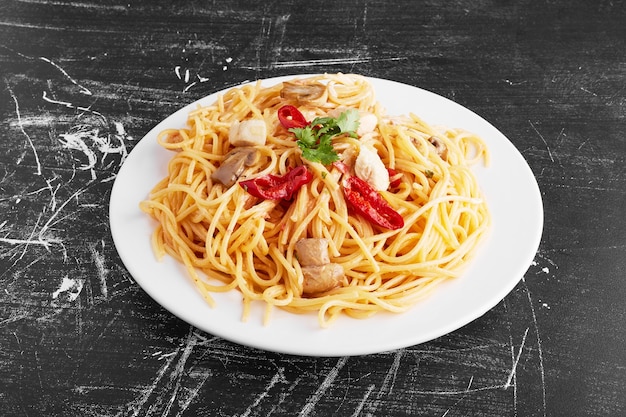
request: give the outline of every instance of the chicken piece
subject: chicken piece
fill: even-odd
[[[339,115],[349,109],[345,106],[340,106],[338,107],[337,107],[328,111],[328,116],[333,118],[337,118]]]
[[[288,100],[292,100],[299,103],[303,102],[305,103],[315,101],[323,97],[326,92],[326,86],[318,82],[310,83],[304,83],[296,81],[290,82],[286,80],[283,84],[283,87],[280,93],[281,98]]]
[[[326,264],[330,263],[330,260],[328,250],[328,241],[323,238],[304,238],[296,242],[295,249],[298,261],[303,266],[313,266]]]
[[[328,291],[340,285],[344,277],[344,271],[340,264],[333,263],[329,263],[322,265],[314,265],[302,267],[303,277],[303,294],[314,294]]]
[[[256,146],[265,145],[267,132],[267,127],[264,120],[258,119],[249,119],[241,122],[237,121],[232,123],[229,132],[229,140],[232,145],[237,147],[242,146]]]
[[[356,133],[360,137],[365,135],[374,131],[378,123],[378,118],[372,113],[360,111],[359,113],[360,117],[359,122],[359,126]]]
[[[359,154],[356,159],[354,166],[356,176],[370,184],[375,189],[379,191],[383,191],[388,189],[390,183],[388,171],[375,149],[362,145],[360,148]]]
[[[303,273],[303,294],[314,294],[327,291],[339,286],[344,277],[344,271],[340,264],[330,263],[328,248],[328,241],[323,238],[304,238],[296,242],[295,250]]]
[[[244,171],[246,167],[253,166],[259,162],[261,154],[259,150],[253,147],[236,147],[227,154],[218,169],[212,173],[211,178],[216,181],[221,183],[228,187],[232,186],[234,184]]]
[[[431,136],[428,140],[435,148],[438,154],[443,160],[447,160],[447,155],[448,151],[446,146],[441,139],[437,138],[438,137]]]
[[[359,111],[359,125],[356,132],[359,137],[363,136],[374,131],[378,123],[378,119],[376,115],[372,113],[365,111]],[[350,108],[344,106],[340,106],[328,112],[328,116],[335,118],[339,117],[339,115]]]

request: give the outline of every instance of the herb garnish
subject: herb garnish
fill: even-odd
[[[288,129],[299,139],[296,142],[302,151],[303,158],[313,162],[319,162],[324,165],[328,165],[339,160],[339,156],[332,146],[332,139],[339,135],[346,134],[351,137],[358,138],[356,131],[359,125],[359,112],[355,109],[348,109],[340,114],[337,118],[327,117],[320,117],[316,118],[305,127]]]

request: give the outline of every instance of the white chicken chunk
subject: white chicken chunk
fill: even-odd
[[[303,276],[303,294],[314,294],[328,291],[340,285],[345,276],[344,271],[341,265],[330,262],[328,250],[328,241],[323,238],[303,238],[298,241],[295,246],[298,262],[300,263]]]
[[[249,119],[241,122],[237,121],[233,122],[229,131],[229,141],[234,146],[256,146],[265,145],[266,142],[267,128],[264,120],[258,119]]]
[[[375,189],[379,191],[383,191],[388,189],[390,182],[388,171],[375,149],[374,149],[364,145],[360,147],[359,154],[356,159],[354,167],[356,176],[370,184]]]
[[[376,115],[366,111],[359,111],[359,125],[356,132],[359,137],[363,136],[374,131],[378,123],[378,120]],[[329,111],[328,115],[331,117],[336,118],[342,113],[349,109],[348,107],[341,106]]]
[[[359,126],[356,133],[359,137],[363,136],[368,133],[370,133],[374,131],[377,125],[378,121],[377,117],[373,114],[368,112],[359,112],[360,117],[359,120]]]

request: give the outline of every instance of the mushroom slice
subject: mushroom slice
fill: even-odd
[[[219,167],[211,176],[212,179],[221,183],[228,187],[232,186],[242,174],[246,167],[249,167],[257,164],[260,159],[260,151],[253,147],[236,147],[227,154]]]
[[[281,98],[298,102],[309,102],[317,100],[323,97],[326,91],[326,86],[323,84],[318,82],[310,83],[303,83],[295,81],[283,81],[283,87],[280,93]]]
[[[326,292],[340,285],[340,284],[344,277],[344,271],[340,264],[332,263],[328,263],[323,265],[314,265],[302,267],[303,277],[303,294],[313,294]]]
[[[438,154],[443,160],[447,160],[447,155],[448,151],[446,146],[441,139],[438,138],[434,136],[431,136],[428,140],[435,148]]]
[[[328,241],[323,238],[303,238],[296,242],[295,248],[299,264],[303,266],[310,266],[321,265],[330,263],[328,248]]]

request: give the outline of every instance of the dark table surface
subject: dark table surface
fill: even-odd
[[[122,1],[0,0],[0,363],[0,415],[7,416],[515,416],[626,416],[626,215],[626,6],[624,1],[455,1],[451,2],[371,1]],[[453,100],[484,117],[505,134],[525,158],[539,182],[545,210],[543,238],[533,262],[515,289],[487,314],[460,329],[427,343],[381,354],[345,357],[301,357],[268,352],[233,344],[186,324],[155,303],[134,281],[119,258],[110,235],[108,209],[111,187],[124,157],[153,126],[179,108],[213,92],[249,80],[293,73],[353,72],[418,86]]]

